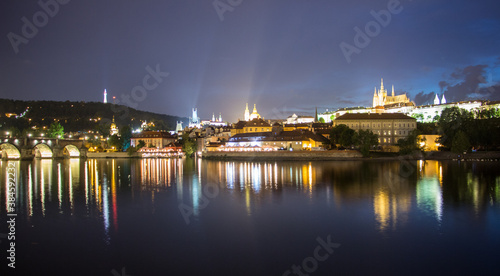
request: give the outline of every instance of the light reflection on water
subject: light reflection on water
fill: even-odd
[[[118,212],[119,206],[117,198],[120,191],[131,189],[134,198],[142,192],[149,193],[154,204],[155,193],[176,191],[178,201],[187,201],[192,204],[195,216],[199,216],[203,195],[203,186],[209,183],[215,184],[220,188],[230,191],[237,191],[242,193],[248,214],[252,214],[252,205],[258,203],[258,199],[280,191],[282,188],[293,189],[312,198],[320,185],[320,189],[327,188],[327,201],[333,201],[338,206],[342,206],[342,202],[372,199],[374,219],[380,231],[395,229],[406,221],[413,204],[422,212],[432,217],[439,223],[443,217],[443,208],[445,204],[443,185],[448,185],[453,202],[471,203],[475,214],[480,213],[485,203],[498,205],[500,190],[500,179],[497,175],[490,189],[479,180],[480,176],[470,168],[462,169],[455,164],[445,163],[446,176],[443,171],[443,163],[439,161],[414,161],[414,173],[407,175],[401,171],[404,167],[398,162],[376,163],[354,162],[319,163],[307,162],[235,162],[171,159],[113,160],[86,160],[73,159],[61,161],[43,159],[31,162],[1,161],[3,179],[7,178],[6,170],[8,162],[16,162],[18,169],[19,185],[17,197],[20,211],[28,217],[39,215],[46,216],[50,206],[57,202],[57,211],[62,214],[67,213],[74,215],[76,209],[85,208],[86,215],[92,215],[95,209],[102,218],[104,230],[108,232],[112,224],[114,228],[118,228]],[[5,185],[1,188],[5,209],[7,211],[7,191]]]
[[[469,246],[485,247],[475,240],[486,236],[485,241],[496,241],[483,233],[498,236],[497,220],[500,207],[500,176],[497,163],[462,163],[447,161],[374,162],[369,161],[317,162],[263,162],[190,160],[180,159],[72,159],[66,160],[0,161],[0,195],[1,217],[5,216],[7,207],[7,168],[12,161],[17,168],[17,197],[18,217],[28,222],[24,225],[20,221],[19,228],[27,233],[23,239],[43,228],[50,232],[55,225],[79,234],[68,239],[70,243],[85,247],[89,244],[95,250],[134,258],[133,253],[121,252],[119,248],[131,248],[131,252],[142,250],[142,242],[157,254],[165,254],[165,248],[174,248],[175,256],[191,256],[193,252],[181,252],[188,247],[223,248],[196,255],[203,258],[209,255],[233,256],[225,250],[237,242],[263,248],[258,255],[274,261],[278,253],[286,255],[290,240],[299,239],[314,241],[317,235],[330,234],[344,245],[340,248],[355,254],[373,255],[382,237],[394,237],[384,244],[388,248],[399,248],[400,236],[411,246],[417,247],[429,237],[420,234],[421,229],[442,230],[450,236],[443,244],[451,244],[457,236],[476,232],[475,237],[468,237]],[[178,207],[181,202],[192,209],[191,225],[186,224]],[[398,250],[388,255],[389,249],[373,263],[383,263],[385,258],[395,258],[401,255]],[[296,256],[298,261],[309,254],[314,244]],[[53,242],[50,235],[33,238],[34,244],[42,240]],[[345,263],[352,259],[348,253],[337,254]],[[30,255],[39,250],[29,242]],[[356,242],[373,246],[353,248]],[[136,240],[137,235],[141,236],[137,246],[128,245]],[[284,249],[273,254],[271,247]],[[431,232],[429,244],[436,243]],[[286,258],[284,268],[292,264]],[[444,246],[440,253],[451,249]],[[331,266],[336,266],[343,262],[333,262]],[[64,229],[56,234],[64,236]],[[116,267],[105,267],[107,272]],[[77,230],[88,225],[89,229]],[[425,247],[421,252],[428,253]]]

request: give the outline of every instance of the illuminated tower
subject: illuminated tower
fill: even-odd
[[[193,112],[192,110],[193,115],[192,119],[193,123],[196,123],[197,125],[198,121],[197,108],[193,108]]]
[[[434,103],[435,105],[439,105],[440,103],[440,101],[437,92],[435,96]]]
[[[215,122],[215,116],[213,112],[212,120],[210,121]]]
[[[176,128],[176,132],[181,132],[183,129],[182,125],[183,123],[182,121],[178,122],[180,121],[175,122],[177,123]]]
[[[104,92],[104,96],[103,103],[107,103],[107,92],[105,88]]]
[[[222,116],[220,112],[219,115],[219,120],[217,121],[222,122]]]
[[[444,93],[441,100],[441,104],[446,104],[446,101]]]
[[[246,103],[246,108],[244,114],[244,119],[245,121],[249,121],[250,119],[250,115],[248,107],[248,103]]]

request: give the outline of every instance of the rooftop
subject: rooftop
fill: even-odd
[[[340,120],[375,120],[386,119],[390,120],[397,119],[410,119],[415,120],[415,119],[409,116],[405,115],[401,113],[348,113],[343,115],[336,118],[335,121]]]

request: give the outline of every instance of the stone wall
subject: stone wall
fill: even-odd
[[[360,158],[363,156],[357,151],[342,151],[333,150],[329,151],[297,151],[293,152],[287,151],[261,152],[206,152],[202,154],[202,158],[210,159],[247,160],[339,160],[356,158]]]

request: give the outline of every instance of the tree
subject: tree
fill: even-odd
[[[146,144],[144,140],[139,140],[137,145],[136,146],[137,149],[140,149],[146,146]]]
[[[319,120],[320,123],[325,123],[325,121],[323,117],[320,117]]]
[[[341,133],[339,140],[339,143],[344,147],[349,147],[355,144],[356,139],[355,141],[356,132],[355,130],[348,128]]]
[[[418,129],[414,129],[406,138],[400,139],[397,141],[397,145],[399,148],[399,153],[402,154],[408,154],[416,152],[420,152],[423,150],[423,146],[421,146],[421,142],[425,141],[418,136],[422,133]]]
[[[116,134],[111,136],[110,136],[108,141],[108,145],[115,148],[115,149],[120,150],[121,150],[123,144],[121,138]]]
[[[189,137],[189,133],[184,133],[182,136],[181,145],[182,143],[182,149],[186,155],[187,157],[191,157],[197,150],[197,145],[196,140]]]
[[[131,129],[127,124],[120,129],[120,134],[122,143],[122,147],[125,151],[129,146],[130,148],[130,143],[132,135],[132,133]]]
[[[424,115],[420,113],[415,113],[410,116],[414,118],[419,122],[422,122],[424,119]]]
[[[369,155],[369,151],[371,147],[379,145],[378,144],[378,135],[374,134],[371,130],[359,130],[357,134],[355,136],[355,144],[359,146],[362,154],[365,157]]]
[[[455,135],[453,138],[451,150],[456,153],[461,153],[467,151],[471,146],[469,140],[467,136],[463,131],[459,130]]]
[[[53,122],[49,127],[48,132],[48,136],[52,138],[56,138],[61,137],[64,135],[64,130],[63,126],[58,123],[60,122]]]
[[[330,137],[332,145],[335,146],[336,144],[340,144],[342,146],[346,147],[350,146],[354,143],[353,139],[352,139],[355,134],[355,131],[351,129],[346,125],[345,124],[341,124],[332,128],[331,132],[330,133]]]
[[[462,131],[465,135],[469,136],[475,134],[474,125],[473,114],[467,110],[456,107],[452,107],[444,109],[438,122],[439,131],[440,137],[438,140],[439,143],[448,148],[452,148],[452,139],[454,138],[458,131]]]

